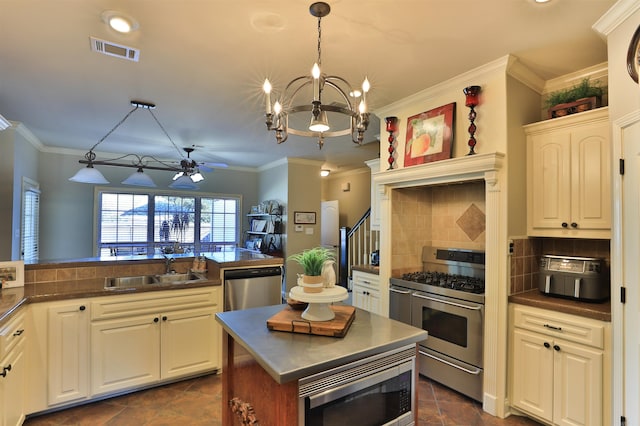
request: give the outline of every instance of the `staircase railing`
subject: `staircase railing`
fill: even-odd
[[[340,259],[339,272],[340,284],[351,289],[351,267],[354,265],[370,265],[371,253],[379,247],[379,230],[371,230],[371,209],[368,209],[355,225],[351,228],[347,227],[340,228]]]

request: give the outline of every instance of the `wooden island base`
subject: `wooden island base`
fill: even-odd
[[[267,373],[249,353],[228,334],[223,332],[223,362],[222,385],[222,426],[259,424],[264,425],[272,425],[293,426],[298,425],[298,385],[296,380],[285,384],[279,384]]]

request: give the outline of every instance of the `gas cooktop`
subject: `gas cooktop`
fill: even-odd
[[[485,286],[484,279],[440,272],[427,271],[425,272],[417,272],[407,273],[402,275],[402,280],[426,284],[439,287],[479,294],[484,293]]]

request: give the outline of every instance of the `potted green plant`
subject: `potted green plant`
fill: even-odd
[[[589,78],[585,78],[579,83],[571,87],[550,93],[545,102],[548,109],[549,118],[553,118],[584,111],[600,106],[604,90],[598,82],[594,83]]]
[[[323,287],[323,281],[322,272],[325,261],[335,261],[335,255],[333,250],[321,247],[315,247],[292,255],[287,259],[296,262],[303,268],[303,273],[301,281],[302,286],[305,292],[312,293],[317,292],[321,292]]]

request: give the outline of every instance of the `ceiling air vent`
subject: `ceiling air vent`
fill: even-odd
[[[90,36],[91,43],[91,47],[93,51],[107,55],[121,58],[136,62],[138,62],[140,53],[138,49],[99,39]]]

